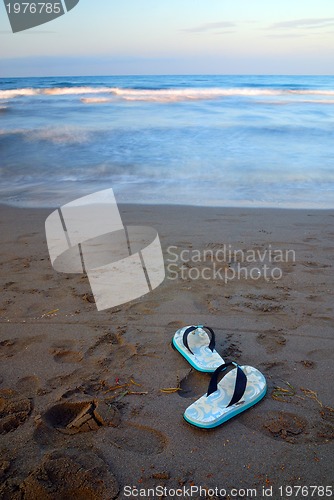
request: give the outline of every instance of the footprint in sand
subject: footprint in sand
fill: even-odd
[[[116,332],[109,331],[105,333],[95,341],[95,343],[89,347],[85,354],[88,358],[90,356],[94,356],[98,358],[104,357],[114,351],[115,346],[121,346],[125,343],[122,337],[126,330],[122,328],[118,327]]]
[[[72,402],[67,401],[54,405],[36,420],[38,424],[39,420],[48,427],[56,430],[62,433],[71,435],[83,432],[87,432],[97,430],[103,426],[110,426],[115,427],[120,424],[120,415],[118,410],[115,405],[108,404],[104,401],[92,400]]]
[[[63,339],[52,346],[49,351],[53,358],[55,362],[60,363],[80,363],[84,357],[84,355],[81,351],[77,351],[73,348],[75,345],[75,341],[67,339]]]
[[[28,398],[33,398],[37,393],[40,387],[40,381],[38,377],[33,375],[29,376],[27,376],[22,378],[17,382],[15,386],[17,391],[19,392],[21,396],[24,396]]]
[[[176,330],[186,326],[182,321],[173,321],[168,323],[166,329],[166,333],[168,333],[170,335],[174,334]]]
[[[254,430],[259,431],[267,436],[276,440],[283,440],[292,444],[301,444],[308,443],[325,444],[331,442],[334,438],[334,413],[328,409],[326,414],[325,409],[321,414],[321,420],[310,422],[305,418],[293,412],[281,411],[261,411],[255,414],[249,415],[244,415],[240,416],[239,421],[244,425]]]
[[[76,499],[93,500],[97,498],[101,500],[113,500],[119,494],[119,485],[108,464],[94,453],[88,450],[68,449],[70,450],[57,450],[45,456],[42,461],[26,478],[23,482],[15,484],[15,479],[7,480],[0,488],[0,498],[11,500],[28,499],[54,499],[61,500]]]
[[[149,315],[153,314],[154,310],[160,305],[158,301],[146,301],[144,302],[137,302],[133,304],[131,304],[127,306],[126,307],[128,314],[134,314],[135,316],[142,315]]]
[[[280,350],[286,345],[286,339],[281,330],[275,331],[277,330],[269,330],[260,333],[257,335],[256,340],[260,345],[263,345],[268,353],[278,352]]]
[[[309,260],[309,261],[302,262],[302,265],[305,267],[304,272],[308,272],[312,274],[318,273],[320,269],[321,270],[324,270],[328,268],[332,267],[331,264],[328,264]]]
[[[231,343],[226,346],[222,352],[222,355],[227,359],[231,359],[235,360],[241,356],[242,352],[241,348],[240,350],[240,345],[236,342],[232,342],[233,336],[232,334],[227,334],[226,337],[226,341]]]
[[[0,341],[0,357],[6,358],[14,356],[19,353],[25,349],[30,345],[41,340],[45,335],[37,335],[39,336],[30,337],[22,339],[15,338],[7,339]]]
[[[9,288],[12,292],[13,290],[13,285],[14,285],[17,283],[13,281],[9,281],[7,282],[3,285],[3,290],[8,290]],[[18,287],[15,287],[15,291],[18,291]]]
[[[255,290],[250,293],[240,293],[235,295],[231,297],[229,301],[230,306],[235,310],[242,312],[254,313],[276,313],[287,312],[287,306],[283,304],[288,298],[287,293],[281,293],[272,295],[268,294],[264,294],[260,291]]]
[[[165,447],[167,439],[160,431],[146,426],[130,422],[125,422],[121,424],[121,418],[120,413],[116,405],[102,400],[85,400],[87,401],[62,402],[55,405],[48,409],[44,414],[39,416],[35,419],[37,426],[34,435],[35,440],[41,445],[46,446],[50,446],[61,441],[59,433],[74,436],[84,432],[96,431],[103,427],[106,432],[109,427],[108,433],[102,438],[108,441],[111,445],[117,448],[145,455],[157,454],[162,452]]]
[[[59,350],[53,352],[53,357],[55,362],[60,363],[80,363],[84,357],[82,352],[75,351],[69,350]]]
[[[149,455],[158,454],[162,452],[166,446],[167,438],[164,434],[157,430],[150,427],[129,422],[126,422],[119,427],[113,430],[110,436],[110,443],[120,449],[144,455]],[[105,438],[108,440],[109,436]]]
[[[139,353],[136,344],[123,340],[122,335],[122,330],[114,334],[107,334],[98,339],[97,342],[88,349],[85,354],[85,358],[96,364],[96,370],[106,369],[110,368],[110,364],[115,362],[121,368],[130,360]]]
[[[0,392],[0,434],[6,434],[9,432],[14,431],[27,420],[31,413],[33,408],[33,404],[32,400],[19,394],[15,391],[10,389],[2,389]]]
[[[7,339],[0,342],[0,356],[3,357],[12,357],[15,353],[15,347],[17,343],[18,339]]]
[[[315,350],[308,351],[306,354],[310,360],[315,361],[321,361],[329,359],[334,359],[334,353],[333,349],[313,349]]]
[[[202,396],[207,390],[210,379],[210,375],[205,376],[205,374],[199,372],[194,370],[190,370],[189,374],[184,377],[180,382],[180,390],[178,391],[178,395],[183,398],[193,398]]]

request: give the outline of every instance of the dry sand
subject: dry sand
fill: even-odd
[[[231,280],[227,283],[220,279],[169,279],[148,295],[110,310],[97,312],[86,276],[61,274],[52,269],[45,240],[44,221],[51,210],[20,209],[1,207],[0,395],[0,499],[101,499],[126,498],[126,485],[142,488],[196,486],[224,489],[230,495],[232,488],[257,488],[257,498],[262,498],[262,487],[273,487],[273,498],[280,498],[279,485],[330,485],[333,479],[334,398],[333,391],[334,326],[333,303],[334,211],[236,209],[147,206],[120,206],[123,223],[149,225],[158,229],[167,263],[169,245],[175,245],[180,250],[220,250],[224,244],[236,249],[263,251],[267,248],[295,251],[296,260],[278,264],[283,274],[282,279]],[[266,375],[269,393],[258,405],[213,431],[203,431],[187,424],[181,416],[191,402],[206,392],[209,375],[196,373],[169,344],[176,328],[191,324],[207,324],[216,331],[218,349],[224,358],[255,366]],[[219,265],[236,269],[237,262],[233,260]],[[201,270],[208,262],[186,264]],[[233,498],[252,498],[242,490]],[[180,387],[178,391],[164,392],[160,389]],[[211,498],[230,498],[222,493]]]

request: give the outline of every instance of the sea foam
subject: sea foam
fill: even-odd
[[[118,98],[130,101],[143,101],[170,102],[194,100],[207,100],[228,97],[276,97],[293,95],[324,97],[334,96],[334,90],[327,90],[315,89],[311,90],[295,89],[251,88],[247,87],[231,88],[218,87],[214,88],[158,89],[144,89],[109,87],[91,87],[79,86],[77,87],[33,88],[27,88],[4,90],[0,91],[0,99],[8,99],[27,96],[71,96],[108,94]],[[108,102],[108,98],[97,98],[82,98],[83,102],[89,103]]]

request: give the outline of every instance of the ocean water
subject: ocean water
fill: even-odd
[[[125,76],[117,77],[10,78],[0,80],[0,203],[34,207],[57,206],[86,194],[112,187],[119,202],[211,206],[334,208],[334,76]]]

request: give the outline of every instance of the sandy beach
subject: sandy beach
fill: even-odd
[[[58,273],[51,268],[45,237],[44,222],[52,210],[0,207],[0,228],[1,232],[0,375],[0,498],[13,500],[20,499],[113,499],[134,498],[140,489],[143,493],[164,487],[165,498],[172,498],[173,489],[192,487],[193,498],[204,498],[204,488],[210,498],[263,498],[263,487],[272,491],[272,498],[285,498],[286,486],[329,486],[333,479],[334,399],[332,386],[334,349],[333,283],[334,211],[119,205],[124,224],[150,225],[158,231],[163,249],[166,267],[166,279],[158,288],[137,300],[105,311],[97,311],[86,276]],[[267,395],[259,404],[214,430],[204,431],[191,426],[181,418],[186,408],[206,392],[210,377],[192,369],[185,359],[171,347],[171,339],[178,327],[202,323],[213,328],[217,339],[217,349],[225,359],[256,367],[265,375],[268,385]],[[281,270],[264,277],[262,258],[267,264],[269,249],[282,252],[282,261],[268,264]],[[253,250],[259,262],[248,262],[243,266],[253,275],[237,275],[238,259]],[[217,250],[243,250],[217,262]],[[204,279],[203,268],[213,269],[215,264],[223,271],[221,275],[209,270]]]

